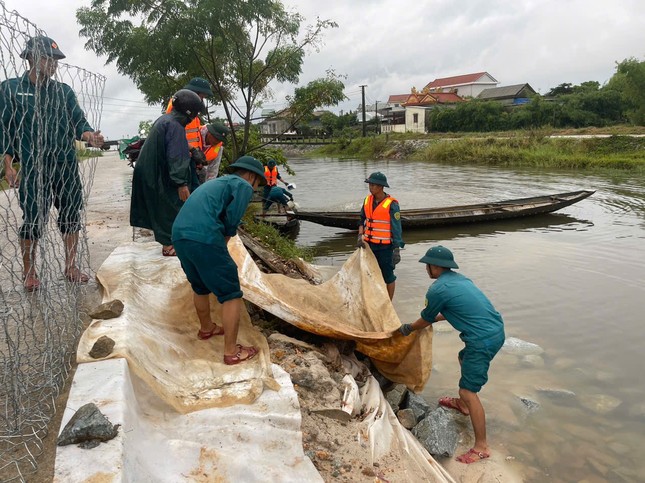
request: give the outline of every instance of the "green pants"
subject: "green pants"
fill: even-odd
[[[20,231],[21,239],[39,239],[42,235],[43,228],[47,222],[52,203],[58,211],[57,223],[62,235],[78,232],[81,228],[81,211],[83,207],[83,199],[82,186],[77,161],[71,162],[53,162],[43,169],[35,169],[27,163],[22,166],[19,192],[21,208],[23,213],[23,224]]]

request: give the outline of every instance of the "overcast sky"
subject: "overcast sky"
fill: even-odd
[[[310,52],[305,62],[299,85],[323,76],[329,67],[346,76],[346,94],[350,99],[332,111],[355,109],[361,101],[359,85],[366,84],[366,103],[383,102],[392,94],[408,93],[413,86],[419,88],[436,78],[485,71],[499,81],[501,86],[528,82],[536,91],[543,93],[564,82],[577,83],[592,80],[605,83],[615,71],[615,63],[631,56],[645,61],[645,0],[487,0],[289,0],[282,2],[289,8],[298,10],[312,24],[317,17],[336,21],[340,27],[327,31],[321,52]],[[70,63],[107,76],[101,129],[108,139],[115,139],[136,134],[139,120],[154,119],[159,115],[159,106],[148,107],[130,80],[118,74],[113,65],[104,65],[105,61],[84,50],[74,15],[78,7],[89,4],[89,0],[2,0],[8,10],[16,10],[56,40]],[[293,92],[294,85],[273,85],[275,99],[266,105],[277,109],[285,105],[284,96]]]

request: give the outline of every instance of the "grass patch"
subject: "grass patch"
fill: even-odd
[[[587,169],[599,168],[638,171],[645,171],[645,139],[620,136],[613,136],[609,138],[577,139],[560,139],[528,137],[503,139],[495,138],[476,139],[472,138],[431,144],[414,155],[415,159],[444,163],[476,165],[513,166],[526,166],[546,168]]]
[[[294,241],[281,234],[276,228],[269,224],[261,222],[255,221],[255,215],[261,211],[259,204],[251,204],[247,210],[243,218],[244,225],[243,226],[246,231],[270,248],[277,254],[286,259],[292,259],[301,258],[309,262],[313,261],[315,251],[311,248],[297,246]]]
[[[350,142],[327,146],[313,152],[312,155],[374,159],[382,158],[411,159],[451,164],[510,166],[523,166],[561,169],[603,169],[645,172],[645,138],[607,133],[611,130],[627,133],[628,127],[614,127],[603,129],[590,129],[562,132],[547,128],[527,131],[512,131],[500,133],[474,134],[462,133],[460,137],[454,137],[450,134],[432,134],[398,133],[385,135],[354,139]],[[596,138],[552,138],[548,136],[565,134],[610,134],[610,137]],[[645,134],[645,129],[629,127],[629,134]]]

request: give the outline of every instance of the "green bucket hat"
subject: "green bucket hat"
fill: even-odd
[[[458,264],[454,261],[454,257],[452,253],[449,249],[439,245],[440,246],[435,246],[429,249],[426,253],[419,261],[419,262],[446,268],[453,268],[458,269]]]
[[[243,169],[251,172],[260,176],[261,180],[260,182],[260,186],[266,185],[267,183],[264,173],[264,167],[260,161],[251,156],[243,156],[234,161],[236,162],[232,164],[227,168],[231,172],[236,169]]]
[[[208,97],[212,97],[214,95],[212,91],[209,83],[206,79],[199,77],[195,77],[188,82],[184,87],[184,89],[188,89],[199,94],[203,94]]]
[[[217,123],[211,123],[206,126],[209,133],[219,141],[224,143],[226,136],[230,133],[230,129],[221,123],[215,122]]]
[[[57,43],[51,38],[44,36],[36,36],[29,39],[26,43],[25,48],[20,55],[21,58],[26,59],[29,54],[35,54],[38,56],[43,56],[60,60],[66,57],[59,48]]]
[[[267,164],[268,167],[271,168],[275,167],[277,164],[275,160],[271,159],[270,159]]]
[[[386,176],[383,173],[379,172],[373,172],[366,180],[365,178],[365,183],[380,185],[385,187],[389,187]]]

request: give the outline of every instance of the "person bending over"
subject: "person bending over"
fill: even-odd
[[[474,446],[466,453],[457,457],[457,461],[468,464],[490,457],[490,450],[487,443],[485,413],[478,394],[488,379],[488,371],[491,361],[504,344],[505,337],[503,320],[490,301],[472,281],[461,274],[451,270],[459,268],[451,251],[443,246],[436,246],[429,249],[419,261],[425,264],[429,277],[436,280],[427,291],[424,308],[419,319],[411,324],[403,324],[399,330],[406,337],[416,330],[422,330],[434,322],[445,319],[458,331],[465,346],[457,355],[461,368],[458,398],[442,397],[439,401],[439,405],[455,410],[470,417],[475,437]]]
[[[195,190],[182,207],[174,222],[172,232],[172,242],[187,278],[194,292],[193,300],[201,327],[196,337],[203,340],[220,335],[224,335],[224,363],[228,365],[236,364],[253,358],[259,351],[254,347],[246,347],[237,343],[237,338],[243,293],[240,287],[237,268],[227,249],[227,244],[231,237],[236,235],[237,229],[255,191],[266,183],[262,163],[251,156],[244,156],[228,167],[232,174],[208,181]],[[222,328],[213,323],[210,313],[209,293],[214,293],[222,307]]]

